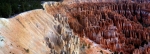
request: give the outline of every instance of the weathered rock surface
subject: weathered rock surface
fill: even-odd
[[[68,24],[66,20],[67,20],[67,18],[61,17],[58,18],[61,19],[61,22],[55,19],[54,18],[54,17],[46,13],[47,12],[41,9],[36,9],[38,10],[34,10],[22,13],[17,16],[13,18],[7,19],[1,18],[0,21],[0,41],[1,39],[0,46],[0,54],[29,54],[52,54],[59,53],[57,54],[64,53],[70,54],[75,53],[79,54],[79,44],[80,38],[79,40],[78,36],[74,35],[71,29],[70,29]]]
[[[126,54],[149,54],[150,52],[150,13],[149,15],[150,9],[150,5],[147,0],[143,1],[135,0],[134,1],[128,0],[126,1],[118,0],[69,0],[65,0],[62,2],[47,2],[43,4],[44,10],[40,9],[38,9],[22,13],[12,18],[7,19],[1,18],[0,19],[0,54],[10,54],[8,53],[15,54],[109,54],[113,53]]]
[[[122,2],[117,2],[119,3],[111,2],[100,2],[86,3],[82,2],[78,4],[74,3],[71,5],[69,5],[68,12],[67,11],[68,16],[72,19],[69,20],[70,26],[74,31],[74,32],[79,34],[79,36],[84,37],[84,36],[95,42],[101,46],[102,48],[109,49],[115,53],[132,54],[149,54],[150,45],[149,44],[150,39],[149,38],[150,33],[149,24],[149,7],[148,9],[149,3],[137,2],[128,2],[124,1]]]

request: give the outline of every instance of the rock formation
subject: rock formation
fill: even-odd
[[[57,16],[57,19],[50,15],[46,13],[47,12],[41,9],[36,9],[38,10],[34,10],[22,13],[17,16],[13,18],[6,19],[2,18],[0,20],[0,41],[1,39],[0,46],[0,54],[34,54],[56,54],[65,53],[70,54],[75,53],[79,54],[79,45],[80,41],[79,37],[72,32],[73,31],[69,26],[68,21],[67,23],[67,18],[63,17],[60,17],[60,15]]]
[[[69,0],[65,0],[62,2],[46,2],[43,4],[44,10],[40,9],[30,11],[19,14],[19,15],[12,18],[6,19],[1,18],[0,21],[0,41],[1,39],[0,46],[0,53],[3,54],[13,53],[16,54],[69,54],[112,54],[110,53],[119,54],[149,54],[150,52],[150,13],[149,15],[150,9],[150,5],[148,0],[124,0],[126,1],[118,0]]]
[[[69,9],[65,9],[67,13],[66,15],[70,18],[69,21],[70,26],[74,31],[75,33],[79,34],[80,37],[86,37],[98,44],[100,44],[100,46],[106,49],[110,49],[112,51],[116,53],[121,53],[126,54],[133,53],[137,54],[138,53],[134,51],[137,51],[139,48],[139,54],[148,53],[146,54],[150,53],[150,52],[146,51],[142,51],[144,50],[148,50],[149,49],[149,45],[146,44],[150,43],[149,42],[149,34],[150,36],[149,29],[149,7],[148,9],[149,3],[144,3],[147,1],[132,1],[134,2],[126,1],[122,1],[117,3],[113,2],[103,2],[99,1],[95,2],[95,0],[92,0],[93,3],[92,4],[89,0],[88,2],[82,1],[71,4],[68,6],[66,7]],[[140,50],[141,46],[143,49],[142,50],[141,52]],[[143,47],[145,44],[148,47]]]

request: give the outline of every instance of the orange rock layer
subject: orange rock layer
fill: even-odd
[[[70,16],[71,16],[70,25],[70,27],[74,29],[74,32],[78,33],[81,37],[85,36],[97,43],[104,48],[110,49],[116,53],[131,54],[129,53],[138,54],[149,54],[150,52],[150,33],[150,29],[148,28],[150,24],[150,17],[149,10],[145,10],[150,8],[146,7],[146,6],[150,4],[140,3],[141,4],[133,3],[82,3],[80,4],[73,4],[68,10],[70,11],[66,13]],[[76,23],[75,25],[72,19],[75,19]],[[143,8],[143,5],[145,5],[145,8]]]
[[[126,1],[118,0],[69,0],[65,0],[62,2],[47,2],[43,4],[44,10],[40,9],[34,10],[20,14],[19,15],[9,19],[0,19],[0,54],[6,54],[10,53],[15,54],[98,54],[102,53],[107,54],[111,54],[112,52],[116,54],[150,54],[150,5],[147,0],[143,1],[135,0],[134,1],[128,0]]]
[[[67,17],[70,26],[74,31],[77,34],[82,38],[82,37],[86,37],[98,44],[102,47],[106,49],[109,49],[115,53],[131,54],[149,54],[150,52],[150,27],[149,29],[150,23],[150,4],[148,3],[143,3],[147,1],[138,2],[140,1],[135,1],[129,2],[131,1],[125,2],[95,2],[95,0],[88,1],[84,1],[76,0],[72,3],[68,5],[67,4],[63,5],[59,5],[62,7],[57,6],[53,7],[60,11],[61,12],[57,11],[56,12]],[[52,10],[52,8],[48,8],[47,10]],[[50,11],[49,13],[51,14]],[[55,15],[54,13],[53,15]]]

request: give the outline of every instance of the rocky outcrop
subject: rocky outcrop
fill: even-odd
[[[18,54],[49,54],[104,54],[112,54],[110,53],[119,54],[149,54],[150,45],[149,40],[150,42],[150,26],[149,28],[150,22],[150,13],[149,15],[150,4],[145,1],[133,0],[135,1],[127,0],[129,1],[115,0],[65,0],[62,2],[46,2],[43,4],[44,10],[40,9],[29,11],[18,15],[13,18],[7,19],[0,19],[0,41],[1,39],[0,46],[0,53],[3,54],[13,53]]]
[[[71,28],[69,26],[67,20],[68,19],[64,17],[60,17],[60,15],[58,15],[54,20],[54,16],[52,16],[48,14],[43,10],[41,9],[36,9],[38,10],[34,10],[22,13],[17,16],[16,16],[12,18],[7,19],[1,18],[0,21],[0,41],[1,39],[0,46],[0,54],[34,54],[61,54],[65,53],[70,54],[75,53],[79,54],[79,48],[80,40],[78,36],[73,33]]]

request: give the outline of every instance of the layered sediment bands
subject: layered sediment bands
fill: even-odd
[[[53,17],[47,14],[41,9],[36,9],[38,10],[28,11],[30,12],[25,12],[13,18],[5,19],[1,18],[0,21],[0,37],[1,35],[4,39],[2,41],[4,45],[5,46],[1,46],[0,50],[0,54],[10,54],[8,53],[13,54],[33,54],[40,53],[38,54],[45,53],[45,54],[49,52],[48,48],[45,43],[44,36],[45,38],[47,34],[48,36],[48,31],[49,33],[51,29],[50,29],[49,25],[53,24],[52,23],[48,24],[49,23],[45,23],[49,21],[45,21],[43,20],[48,20],[52,22],[52,19],[48,19],[48,18],[52,18]],[[42,15],[44,16],[41,16]],[[46,28],[48,29],[45,29]]]
[[[58,19],[54,19],[54,17],[48,14],[43,10],[41,9],[36,9],[38,10],[34,10],[22,13],[17,16],[13,18],[5,19],[1,18],[0,21],[0,54],[61,54],[65,53],[70,54],[75,53],[79,54],[79,44],[80,40],[77,35],[76,37],[75,35],[69,27],[67,20],[67,18],[61,17],[56,18]]]

